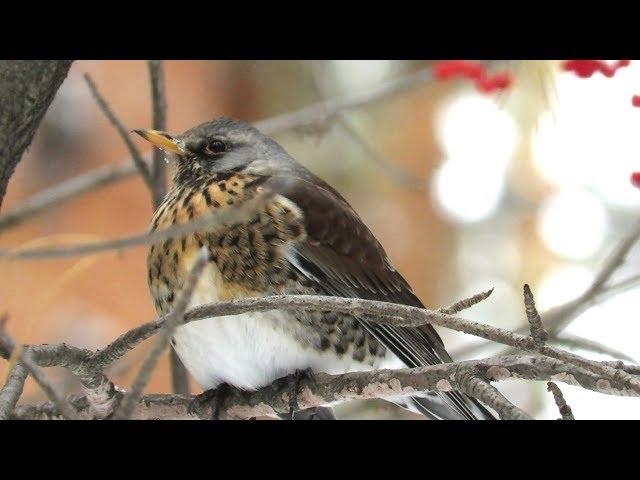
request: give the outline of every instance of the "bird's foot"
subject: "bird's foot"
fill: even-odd
[[[289,411],[287,419],[291,420],[295,420],[295,413],[300,410],[297,399],[302,380],[306,379],[313,380],[313,372],[310,368],[303,370],[295,370],[297,371],[286,378],[289,385]]]
[[[195,397],[188,407],[188,413],[194,415],[204,411],[209,407],[212,420],[219,420],[220,418],[221,409],[225,399],[229,393],[230,387],[227,383],[222,383],[216,388],[207,390]]]

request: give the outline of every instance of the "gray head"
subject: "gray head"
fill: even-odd
[[[177,162],[176,182],[180,183],[196,176],[198,177],[226,172],[239,172],[266,175],[293,169],[300,168],[281,146],[255,128],[239,120],[227,118],[219,118],[194,127],[179,135],[174,135],[153,130],[134,130],[140,135],[165,152],[174,156]]]

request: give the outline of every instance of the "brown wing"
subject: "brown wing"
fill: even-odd
[[[294,202],[303,212],[307,237],[305,241],[296,245],[292,264],[315,282],[328,295],[376,300],[424,307],[407,282],[392,266],[382,246],[343,197],[331,187],[320,179],[309,174],[304,178],[285,176],[272,177],[264,186]],[[452,361],[438,335],[431,325],[418,328],[406,328],[389,326],[360,319],[367,330],[410,367],[425,366]],[[473,400],[456,392],[441,395],[449,408],[463,418],[472,419],[490,414]],[[419,409],[426,408],[422,399],[414,399]],[[443,416],[441,412],[436,412],[434,416]],[[432,407],[427,413],[434,413]]]

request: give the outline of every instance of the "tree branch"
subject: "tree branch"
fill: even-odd
[[[532,337],[510,332],[506,330],[434,311],[410,306],[370,300],[308,295],[288,295],[284,296],[253,297],[203,305],[193,308],[185,314],[185,322],[207,318],[278,309],[305,310],[325,310],[349,313],[356,316],[364,316],[373,321],[404,327],[416,327],[428,323],[477,336],[526,351],[536,352],[571,364],[583,368],[600,375],[607,381],[622,384],[626,388],[640,393],[640,381],[620,368],[604,362],[592,361],[559,349],[545,345],[540,346]],[[131,330],[107,347],[110,351],[110,359],[115,357],[114,351],[126,352],[161,328],[166,320],[165,316]]]
[[[552,342],[565,347],[580,349],[600,354],[607,355],[611,357],[635,363],[637,363],[637,361],[623,352],[596,341],[575,335],[564,333],[562,333],[557,336],[550,339]]]
[[[456,384],[460,390],[490,406],[498,413],[500,419],[507,420],[533,420],[528,414],[513,404],[485,379],[479,377],[476,372],[466,369],[462,372],[458,371],[454,377]]]
[[[548,336],[545,330],[541,319],[535,306],[534,298],[529,285],[525,284],[523,289],[524,291],[524,300],[526,315],[529,322],[531,336],[539,346],[543,346],[546,343]]]
[[[562,420],[575,420],[571,409],[565,400],[561,391],[557,385],[552,382],[547,382],[547,390],[553,394],[555,402],[561,414]]]
[[[49,107],[58,89],[66,77],[72,61],[66,60],[5,60],[0,63],[0,208],[4,197],[9,180],[23,153],[30,144],[43,116]]]
[[[582,387],[596,392],[613,395],[638,396],[638,393],[602,381],[601,377],[583,369],[541,355],[512,355],[477,360],[436,365],[412,369],[380,370],[332,375],[318,372],[311,378],[301,379],[297,400],[300,409],[304,409],[335,404],[345,401],[378,398],[386,399],[423,392],[450,391],[456,377],[468,372],[487,381],[524,380],[561,382]],[[253,392],[231,389],[225,397],[221,406],[221,418],[243,419],[261,416],[275,417],[281,414],[288,414],[290,407],[289,396],[291,389],[287,377]],[[175,419],[212,418],[208,407],[193,408],[196,396],[172,394],[143,395],[138,402],[131,418],[136,419]],[[58,412],[50,401],[34,406],[17,406],[12,418],[29,419],[44,419],[57,418]],[[80,418],[93,418],[87,398],[78,396],[69,398]],[[472,391],[491,403],[489,394]],[[123,392],[116,392],[118,399],[122,398]],[[501,407],[490,403],[491,408]]]
[[[576,318],[593,304],[635,286],[640,283],[640,275],[636,275],[619,282],[607,285],[612,276],[623,263],[628,253],[640,238],[640,224],[638,224],[615,246],[612,254],[608,257],[590,285],[580,296],[568,302],[543,312],[541,316],[545,328],[552,340]],[[491,344],[483,342],[461,348],[452,353],[456,357],[474,354]],[[522,325],[514,331],[523,335],[529,330],[530,326]]]
[[[271,197],[268,193],[258,195],[252,199],[244,202],[238,211],[231,212],[223,211],[214,214],[206,215],[184,224],[176,224],[164,229],[103,241],[71,245],[37,248],[0,249],[0,257],[16,260],[23,259],[67,258],[88,255],[108,251],[114,251],[137,246],[147,245],[171,239],[177,238],[206,229],[211,230],[221,226],[231,220],[237,221],[236,215],[249,214],[252,209],[258,208]]]
[[[164,76],[163,62],[158,60],[151,60],[147,62],[149,73],[151,91],[152,107],[152,122],[154,130],[164,131],[166,128],[166,111],[167,107]],[[166,190],[166,171],[164,159],[164,155],[159,149],[154,149],[153,158],[152,184],[151,188],[154,200],[153,201],[154,208],[157,209],[162,203]]]
[[[276,134],[291,129],[307,129],[316,124],[321,124],[335,119],[337,114],[358,108],[416,88],[432,81],[431,68],[425,68],[402,78],[391,80],[369,90],[339,99],[331,99],[318,102],[298,110],[290,112],[257,122],[254,126],[268,135]]]
[[[0,231],[16,226],[38,214],[72,199],[77,196],[109,184],[115,181],[133,176],[138,171],[134,163],[124,163],[116,166],[103,166],[72,178],[47,189],[43,190],[29,198],[21,204],[0,217]]]
[[[23,364],[26,369],[40,387],[56,406],[59,412],[67,419],[76,419],[76,413],[67,403],[63,397],[41,369],[32,359],[30,353],[24,351],[20,348],[16,355],[16,364]],[[5,332],[3,327],[0,326],[0,349],[9,356],[14,355],[15,343],[11,337]]]
[[[418,386],[410,381],[417,371],[421,373],[438,371],[441,375],[431,379],[436,383],[444,379],[435,389],[459,388],[478,396],[506,418],[526,418],[526,414],[512,405],[497,392],[477,382],[464,382],[464,373],[489,382],[509,378],[529,378],[562,381],[605,393],[638,396],[640,392],[638,377],[628,372],[638,373],[640,368],[627,366],[620,362],[595,362],[539,343],[531,337],[517,334],[435,311],[377,301],[301,295],[303,296],[276,296],[260,298],[248,298],[199,306],[184,314],[185,322],[218,316],[235,315],[249,311],[262,311],[276,309],[309,309],[348,312],[353,315],[364,316],[370,320],[401,326],[415,326],[430,323],[490,339],[523,349],[540,352],[543,356],[509,356],[513,363],[483,364],[478,361],[434,366],[416,370],[363,372],[354,373],[356,381],[367,379],[374,383],[383,383],[374,387],[363,384],[358,398],[376,394],[382,398],[403,393],[392,379],[399,378],[416,391]],[[27,350],[38,362],[48,365],[60,365],[85,375],[113,361],[159,330],[168,321],[166,316],[131,330],[100,351],[93,353],[64,345],[29,346]],[[251,394],[236,392],[235,412],[228,413],[233,417],[241,417],[248,412],[253,416],[257,411],[266,412],[285,413],[289,410],[288,393],[267,402],[265,395],[276,387],[272,386]],[[299,404],[301,409],[339,400],[335,395],[329,398],[329,390],[322,394],[311,391],[321,399],[312,400],[300,398]],[[453,377],[448,369],[447,378],[439,368],[455,368]],[[111,397],[119,398],[120,393],[111,388]],[[433,386],[421,383],[419,387],[428,390]],[[340,377],[340,382],[354,377]],[[283,388],[290,391],[288,382]],[[388,376],[384,387],[384,374]],[[357,377],[361,374],[374,377]],[[395,377],[406,374],[410,377]],[[482,298],[485,294],[471,298]],[[86,369],[93,364],[93,370]],[[466,371],[460,367],[469,366]],[[523,358],[530,359],[523,363]]]
[[[321,122],[335,117],[336,113],[344,112],[358,108],[413,89],[429,83],[432,79],[429,69],[423,69],[413,74],[386,82],[371,90],[340,99],[325,100],[291,112],[258,122],[254,125],[268,135],[280,133],[288,129],[292,129],[308,127],[315,122]],[[33,216],[85,192],[91,189],[91,186],[103,186],[128,177],[134,174],[133,164],[128,163],[123,165],[124,173],[107,178],[101,178],[104,173],[101,168],[82,174],[84,182],[88,183],[95,181],[94,185],[89,185],[85,188],[72,188],[81,178],[73,178],[64,182],[57,186],[43,191],[36,195],[42,200],[49,198],[49,202],[41,201],[38,209],[16,212],[11,220],[8,216],[0,216],[0,231],[18,225]],[[37,199],[34,197],[26,201],[30,203]],[[60,195],[59,190],[66,191],[65,195]],[[160,155],[159,152],[154,151],[154,155]],[[92,180],[92,174],[98,178]]]
[[[485,291],[463,300],[457,302],[447,307],[441,308],[439,311],[444,314],[453,315],[461,311],[469,308],[477,304],[486,299],[492,294],[494,289],[492,289]]]
[[[184,287],[177,301],[173,312],[167,316],[157,339],[150,351],[132,385],[131,389],[125,396],[114,416],[117,419],[125,419],[129,418],[160,357],[169,345],[171,339],[176,328],[183,323],[185,312],[191,300],[194,291],[208,259],[208,250],[203,246],[198,254],[196,261],[189,274]]]
[[[167,108],[166,93],[164,75],[164,66],[162,61],[155,60],[151,60],[147,62],[150,81],[152,104],[152,119],[154,129],[162,131],[166,131],[166,112]],[[166,191],[166,165],[164,159],[164,154],[158,149],[154,149],[153,154],[153,174],[151,192],[152,190],[154,210],[159,208],[164,198]],[[184,366],[174,350],[172,348],[169,355],[170,371],[173,391],[177,393],[189,393],[188,375]]]
[[[22,393],[25,381],[28,375],[28,371],[21,362],[16,362],[10,372],[5,384],[0,391],[0,420],[5,420],[9,417]]]
[[[129,134],[130,130],[124,126],[122,122],[112,110],[105,99],[99,92],[94,82],[88,73],[84,73],[84,78],[95,100],[99,107],[114,127],[125,144],[141,177],[152,193],[154,188],[151,177],[151,173],[147,164],[144,160],[140,152],[133,142]]]

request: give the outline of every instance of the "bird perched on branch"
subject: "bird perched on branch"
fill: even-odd
[[[208,263],[196,287],[190,307],[234,298],[288,294],[311,294],[369,299],[424,307],[407,283],[390,262],[383,248],[345,199],[332,187],[303,167],[273,140],[245,122],[222,118],[199,125],[178,136],[152,130],[135,130],[140,135],[175,159],[176,167],[172,187],[152,219],[151,230],[162,229],[213,214],[225,212],[223,225],[152,245],[148,255],[148,284],[159,314],[170,313],[200,249],[205,246],[209,254]],[[206,319],[178,327],[171,343],[188,370],[204,389],[213,389],[224,384],[247,390],[259,389],[277,379],[306,370],[335,374],[391,366],[419,367],[452,361],[437,333],[430,324],[416,329],[384,325],[365,317],[333,312],[277,310]],[[398,400],[429,417],[437,419],[487,419],[493,416],[475,400],[459,392],[451,391]],[[326,409],[319,417],[329,417]]]

